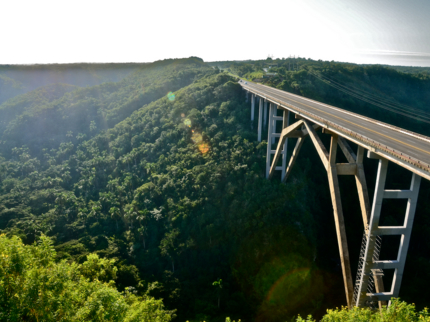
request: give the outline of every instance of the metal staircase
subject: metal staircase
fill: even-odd
[[[363,272],[364,265],[366,253],[367,239],[367,235],[368,227],[366,227],[363,237],[361,247],[356,280],[354,290],[353,299],[353,303],[357,303],[361,280]],[[367,293],[376,293],[376,278],[384,276],[382,269],[373,269],[368,277],[368,282]],[[372,259],[374,261],[378,261],[379,259],[382,241],[382,236],[375,236],[374,253]],[[377,301],[372,300],[366,301],[365,305],[374,308],[378,305]]]

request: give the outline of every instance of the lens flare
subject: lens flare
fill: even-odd
[[[167,95],[168,100],[173,101],[175,100],[175,94],[174,94],[171,92],[170,91]]]
[[[202,135],[198,133],[194,133],[191,138],[191,139],[194,143],[198,144],[202,142]]]
[[[185,119],[184,122],[185,125],[189,127],[191,127],[191,120],[187,119]]]
[[[268,227],[244,239],[237,252],[237,259],[234,265],[234,275],[242,289],[255,297],[258,302],[256,309],[256,315],[255,322],[271,322],[288,320],[307,310],[309,304],[318,306],[324,293],[325,285],[323,274],[313,263],[314,247],[301,232],[292,227],[282,225],[278,227]]]
[[[185,114],[183,113],[181,113],[181,117],[184,118],[185,116]]]
[[[198,147],[199,151],[203,154],[207,153],[209,150],[209,145],[206,143],[202,143],[198,145]]]

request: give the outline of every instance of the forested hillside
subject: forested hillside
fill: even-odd
[[[167,322],[176,308],[177,321],[222,321],[228,316],[248,321],[284,321],[300,314],[320,317],[327,308],[339,306],[345,303],[331,203],[327,190],[327,180],[313,145],[304,145],[300,159],[287,185],[264,179],[266,142],[257,143],[255,127],[249,122],[249,107],[235,78],[212,67],[198,58],[155,62],[138,67],[112,81],[84,87],[93,80],[54,82],[10,98],[0,105],[0,214],[1,243],[23,248],[13,236],[18,236],[27,246],[39,240],[43,234],[52,239],[55,251],[49,250],[49,266],[82,275],[78,287],[84,287],[85,268],[101,261],[109,273],[109,287],[103,290],[120,302],[132,290],[135,297],[124,308],[124,317],[146,301],[154,301]],[[426,77],[407,75],[381,67],[361,67],[332,63],[312,62],[314,71],[388,96],[422,110],[427,108],[429,81]],[[422,308],[430,299],[422,290],[429,286],[430,223],[428,217],[430,187],[426,181],[422,187],[401,296]],[[415,120],[407,121],[356,101],[309,74],[309,67],[294,71],[282,70],[280,65],[271,67],[283,77],[264,79],[267,84],[355,111],[365,111],[370,116],[388,117],[387,121],[406,127],[417,126],[425,135],[427,126]],[[351,258],[358,258],[362,232],[359,209],[352,206],[347,221]],[[219,63],[214,65],[248,73],[263,70],[264,62],[247,63],[226,67]],[[369,188],[373,185],[375,164],[366,160]],[[343,194],[344,205],[359,205],[356,194]],[[404,183],[402,169],[393,168],[395,187]],[[341,181],[345,191],[353,191],[353,182]],[[50,249],[48,240],[42,236],[42,248]],[[26,312],[26,319],[36,321],[36,316]],[[80,298],[81,305],[89,299]],[[398,87],[407,85],[401,93]]]
[[[26,93],[42,86],[54,83],[66,83],[72,85],[83,87],[92,86],[106,82],[116,82],[121,80],[131,72],[141,67],[145,66],[145,64],[52,64],[50,65],[0,65],[0,104],[8,99],[20,94]]]

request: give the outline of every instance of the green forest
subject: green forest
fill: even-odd
[[[430,280],[430,183],[423,180],[399,299],[383,315],[369,309],[347,311],[336,234],[326,173],[311,142],[306,142],[287,184],[265,178],[266,141],[257,142],[257,120],[250,122],[250,106],[237,78],[255,81],[342,108],[425,135],[430,136],[428,122],[420,116],[430,112],[430,76],[428,72],[383,66],[371,66],[293,58],[238,62],[205,62],[196,56],[185,59],[171,59],[145,64],[95,64],[0,66],[0,321],[13,321],[274,321],[430,321],[428,312]],[[341,183],[352,269],[355,277],[363,231],[358,199],[352,178],[341,178]],[[360,92],[404,107],[406,113],[416,112],[419,117],[405,117],[400,110],[390,111],[351,96],[339,83]],[[403,188],[411,178],[405,169],[390,164],[390,187]],[[373,193],[377,161],[364,159],[370,197]],[[389,204],[387,222],[393,221],[403,208],[403,204]],[[398,250],[387,242],[382,252],[390,255]],[[322,141],[327,144],[329,137],[321,134]]]

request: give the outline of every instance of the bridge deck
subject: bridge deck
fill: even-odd
[[[395,127],[385,123],[316,101],[263,85],[242,81],[239,83],[245,89],[283,108],[287,109],[344,137],[392,161],[429,180],[430,180],[430,138],[419,134]]]

